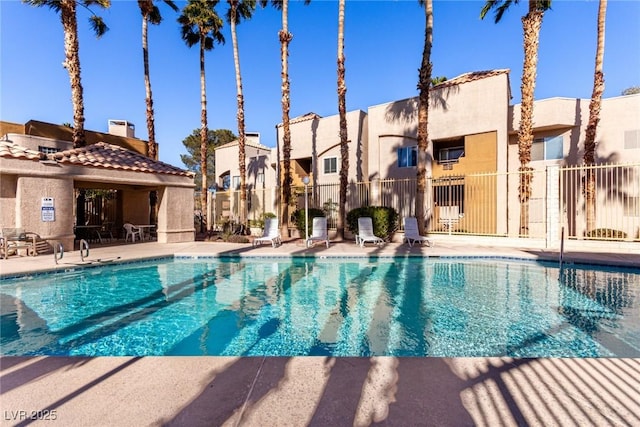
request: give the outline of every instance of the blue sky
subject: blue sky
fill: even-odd
[[[14,0],[0,0],[0,120],[23,123],[31,119],[55,123],[72,122],[69,80],[64,68],[63,33],[59,18],[49,8],[35,8]],[[424,14],[417,1],[347,1],[345,44],[348,111],[417,95],[416,86],[424,39]],[[110,10],[97,10],[111,29],[98,41],[90,31],[85,10],[79,12],[80,52],[85,104],[86,129],[106,132],[108,119],[125,119],[136,124],[136,137],[147,139],[141,41],[141,17],[135,0],[113,0]],[[526,12],[526,0],[512,7],[497,25],[490,16],[482,21],[478,16],[484,1],[434,1],[433,75],[451,78],[469,71],[509,68],[513,103],[519,103],[523,52],[521,18]],[[180,37],[176,13],[160,3],[165,22],[149,29],[151,83],[154,97],[156,135],[162,161],[181,167],[180,154],[186,154],[182,140],[200,126],[198,47],[188,48]],[[290,46],[291,118],[311,111],[326,117],[337,113],[336,76],[337,31],[337,1],[314,1],[306,6],[297,0],[290,3],[289,26],[294,38]],[[590,98],[593,81],[598,1],[553,1],[553,9],[545,14],[540,41],[536,100],[555,96]],[[277,33],[281,26],[281,13],[270,7],[257,10],[253,19],[238,26],[241,65],[245,99],[247,131],[260,131],[262,144],[275,147],[275,125],[282,120],[280,97],[280,48]],[[605,46],[605,97],[617,96],[626,88],[640,84],[640,0],[613,0],[608,3]],[[209,129],[227,128],[237,133],[235,84],[231,37],[227,26],[224,31],[227,42],[206,54],[206,67]],[[218,6],[221,16],[228,5],[222,1]]]

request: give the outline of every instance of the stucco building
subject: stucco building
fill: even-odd
[[[424,208],[430,231],[447,230],[454,221],[457,228],[477,234],[512,235],[519,221],[518,169],[520,165],[517,144],[520,104],[512,105],[508,69],[466,73],[434,86],[430,93],[427,165],[428,191]],[[401,215],[415,215],[412,196],[415,190],[417,151],[417,97],[369,106],[366,112],[358,110],[347,113],[349,156],[348,209],[361,204],[382,204],[396,207]],[[547,179],[548,172],[555,168],[581,165],[590,99],[550,98],[534,101],[534,137],[531,166],[535,172],[532,198],[530,204],[532,233],[539,235],[549,233],[549,193],[561,191],[558,177]],[[338,193],[322,196],[323,187],[338,183],[340,163],[339,115],[323,117],[310,113],[290,120],[292,186],[299,188],[305,175],[311,177],[313,205],[322,206],[326,198],[336,199]],[[603,99],[597,134],[597,163],[640,162],[640,94]],[[640,205],[639,190],[621,182],[614,184],[626,194],[619,211],[634,217],[624,229],[635,235],[640,216],[635,206]],[[581,201],[567,200],[580,191],[578,183],[569,191],[565,182],[564,194],[558,202],[555,215],[571,216],[566,221],[576,235],[583,232],[571,224],[583,221],[576,207]],[[272,158],[276,165],[282,163],[282,124],[276,126],[277,142]],[[363,197],[358,182],[367,188]],[[610,206],[614,203],[608,198],[605,205]],[[386,181],[396,181],[395,187]],[[276,166],[275,173],[283,169]]]
[[[192,173],[150,158],[146,156],[146,142],[132,136],[130,123],[123,121],[114,124],[124,135],[104,134],[86,131],[87,141],[96,142],[75,150],[70,142],[71,130],[67,127],[32,121],[24,125],[2,122],[0,146],[0,224],[4,227],[19,227],[38,234],[43,241],[62,243],[65,250],[74,248],[75,225],[99,225],[106,221],[113,223],[116,236],[125,222],[155,225],[158,242],[193,241],[195,237],[193,220],[194,186]],[[105,195],[99,204],[90,205],[90,212],[85,209],[84,195],[89,191]]]

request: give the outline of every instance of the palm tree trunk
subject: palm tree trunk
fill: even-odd
[[[152,93],[150,79],[147,36],[148,34],[148,16],[143,13],[142,32],[142,41],[144,69],[144,76],[146,99],[146,117],[148,133],[148,157],[157,160],[157,147],[155,141],[154,114],[153,107]]]
[[[607,0],[600,0],[598,13],[597,44],[595,63],[594,82],[593,90],[589,108],[590,111],[584,146],[584,164],[589,167],[595,163],[595,142],[597,126],[599,122],[599,116],[601,108],[601,101],[604,89],[603,59],[604,55],[605,24]],[[586,228],[587,232],[596,228],[596,193],[595,172],[592,168],[588,168],[586,173],[585,180],[584,191],[586,211]]]
[[[77,27],[76,4],[76,0],[64,0],[60,1],[61,19],[64,31],[65,57],[64,66],[69,73],[72,97],[73,113],[74,124],[73,131],[73,144],[74,148],[84,147],[86,143],[84,131],[84,117],[83,88],[81,82],[81,76],[79,54],[79,47]]]
[[[430,59],[432,46],[433,24],[433,9],[432,0],[426,0],[424,5],[426,22],[425,25],[425,38],[421,66],[419,73],[419,81],[418,85],[419,91],[418,122],[418,126],[417,135],[418,139],[417,168],[417,186],[415,202],[415,213],[420,234],[425,234],[425,217],[424,213],[426,186],[426,170],[428,139],[428,122],[429,90],[431,83],[432,66]]]
[[[239,208],[240,216],[240,222],[244,224],[247,218],[246,205],[247,196],[246,191],[246,145],[244,111],[244,100],[243,95],[238,46],[236,29],[237,9],[237,2],[231,2],[231,18],[230,23],[233,49],[237,93],[237,112],[238,134],[239,163],[240,181],[240,204]]]
[[[531,149],[533,141],[533,106],[537,67],[539,36],[544,12],[536,10],[536,0],[530,0],[528,14],[522,18],[524,38],[524,61],[521,88],[521,115],[518,142],[520,165],[519,169],[520,175],[519,196],[520,202],[520,226],[519,235],[528,237],[529,231],[529,202],[531,195],[531,187],[533,176],[532,169],[529,165],[531,158]]]
[[[341,160],[340,177],[339,202],[339,213],[337,223],[337,230],[339,238],[344,239],[344,224],[346,215],[347,191],[349,163],[349,155],[348,138],[346,114],[346,93],[347,91],[345,79],[344,35],[345,0],[339,0],[338,46],[337,71],[337,81],[338,103],[340,134]]]
[[[200,72],[201,94],[201,130],[200,134],[201,138],[200,157],[201,155],[200,164],[202,177],[201,190],[201,211],[204,218],[207,213],[207,160],[208,136],[207,121],[206,98],[205,67],[205,60],[204,56],[205,50],[205,38],[202,34],[199,46],[200,48]],[[210,223],[209,218],[207,218],[207,224]],[[202,233],[204,230],[200,229]]]
[[[282,226],[283,235],[287,235],[288,231],[289,215],[289,205],[291,198],[291,167],[290,163],[291,143],[291,138],[289,121],[290,101],[290,85],[288,73],[288,46],[294,36],[288,30],[288,0],[282,0],[282,28],[279,33],[279,37],[281,44],[281,57],[282,101],[283,135],[283,166],[284,172],[282,190],[282,203],[281,207],[282,217]]]

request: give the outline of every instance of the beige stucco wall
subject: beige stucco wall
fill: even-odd
[[[509,82],[507,74],[499,75],[436,90],[431,91],[428,124],[428,135],[429,139],[428,158],[433,159],[433,147],[430,141],[491,132],[496,132],[496,163],[498,172],[506,170],[508,133],[507,132],[509,99]],[[397,166],[397,148],[417,145],[417,115],[418,99],[416,97],[370,107],[368,111],[369,136],[369,169],[373,178],[399,178],[404,176]]]
[[[169,243],[191,241],[195,240],[195,232],[193,218],[194,204],[193,189],[182,187],[165,187],[158,193],[158,223],[157,230],[159,243]]]
[[[432,165],[433,157],[433,140],[441,140],[465,137],[466,158],[457,166],[460,171],[448,171],[448,173],[489,172],[505,172],[507,167],[509,106],[510,94],[508,73],[431,91],[428,125],[427,176],[435,175]],[[370,179],[416,178],[416,167],[402,168],[397,167],[397,148],[417,145],[417,119],[418,97],[373,106],[368,109],[368,156]],[[500,176],[496,182],[496,207],[495,218],[491,221],[495,226],[495,233],[506,233],[507,211],[507,181],[505,176]],[[482,150],[475,150],[467,144],[482,144]],[[479,170],[473,160],[480,160],[485,170]],[[477,159],[472,158],[474,151],[480,155]],[[429,207],[425,207],[428,216]]]
[[[55,240],[61,242],[66,249],[70,250],[73,246],[74,235],[73,230],[73,181],[69,178],[50,179],[45,180],[37,176],[20,176],[14,175],[8,176],[3,173],[1,181],[3,186],[12,187],[16,198],[7,198],[2,200],[2,227],[19,227],[31,232],[36,233],[46,240]],[[53,199],[55,216],[54,221],[43,221],[42,214],[42,201],[44,197]]]
[[[547,166],[556,164],[571,165],[577,165],[583,163],[585,133],[589,117],[589,99],[551,98],[534,102],[534,137],[562,136],[564,141],[563,160],[535,161],[530,164],[535,169],[542,169]],[[640,161],[640,149],[624,149],[624,131],[636,130],[640,129],[640,94],[603,99],[596,137],[596,156],[600,163],[633,162]],[[509,128],[511,133],[509,140],[509,152],[508,171],[517,171],[520,164],[518,156],[517,135],[518,124],[520,119],[520,103],[511,107]]]
[[[275,186],[275,169],[272,165],[272,161],[271,156],[272,150],[266,147],[262,148],[251,145],[245,145],[245,152],[246,178],[246,183],[249,189],[264,188],[271,188]],[[215,162],[216,166],[215,177],[215,182],[218,186],[222,187],[222,176],[228,172],[231,177],[231,184],[233,181],[232,176],[240,176],[239,167],[239,146],[237,144],[219,148],[215,150]],[[258,174],[264,172],[264,185],[257,182]],[[255,157],[258,157],[258,161],[254,160]]]
[[[4,227],[10,227],[14,224],[16,224],[16,203],[17,175],[9,174],[0,172],[0,225]]]
[[[625,131],[640,131],[640,93],[635,95],[621,96],[604,100],[600,114],[601,120],[598,126],[596,138],[597,142],[597,154],[599,158],[605,159],[609,162],[636,162],[640,161],[640,148],[630,149],[624,149]]]
[[[38,151],[40,147],[50,148],[60,150],[67,150],[73,148],[73,143],[70,141],[59,140],[37,136],[20,134],[10,133],[5,135],[3,139],[7,141],[13,142],[21,146],[31,150]]]
[[[169,204],[163,206],[159,201],[158,230],[158,241],[194,241],[193,216],[193,178],[175,175],[149,173],[65,164],[46,164],[39,161],[8,157],[0,157],[0,203],[2,227],[22,227],[29,231],[37,233],[45,240],[62,242],[65,251],[73,250],[74,202],[74,188],[116,188],[122,190],[124,202],[123,207],[124,220],[145,224],[149,223],[149,191],[157,190],[170,196],[162,201]],[[43,197],[50,197],[54,199],[55,221],[51,222],[42,221],[41,206]]]
[[[548,190],[545,178],[545,169],[556,166],[573,166],[583,164],[584,144],[589,116],[589,99],[551,98],[534,102],[534,138],[563,136],[563,158],[556,160],[542,160],[532,161],[529,165],[535,170],[529,209],[530,217],[530,235],[545,236],[545,221],[548,210],[545,200]],[[632,149],[625,149],[625,131],[640,131],[640,94],[603,99],[596,136],[596,163],[631,163],[640,161],[640,148]],[[516,133],[520,117],[520,104],[512,106],[511,121],[508,128],[512,130],[509,140],[508,170],[515,173],[520,166]],[[518,228],[520,211],[519,204],[517,175],[509,179],[509,221],[510,229],[514,230]],[[564,211],[578,227],[583,227],[585,221],[583,209],[579,208],[568,213]],[[571,187],[580,186],[580,181],[566,184]],[[571,231],[580,236],[584,230],[580,229]],[[612,209],[613,200],[607,200],[607,207]],[[632,226],[627,232],[632,236],[635,232]]]
[[[311,159],[311,174],[316,177],[318,183],[322,184],[339,182],[339,172],[341,161],[339,128],[339,114],[331,116],[300,121],[290,124],[291,138],[291,159]],[[350,182],[366,180],[368,175],[368,166],[366,146],[367,136],[367,125],[368,119],[366,113],[360,110],[348,111],[346,117],[347,123],[347,132],[349,151],[349,171],[348,175]],[[337,157],[338,173],[324,174],[324,158]],[[278,147],[282,150],[283,136],[283,131],[280,124],[277,131]],[[279,158],[282,162],[282,151]]]
[[[150,216],[149,195],[150,189],[128,189],[122,191],[123,211],[123,222],[142,225],[148,224]]]

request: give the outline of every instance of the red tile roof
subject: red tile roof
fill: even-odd
[[[34,150],[28,149],[19,145],[9,141],[0,141],[0,157],[9,157],[25,159],[30,160],[39,160],[47,158],[44,154]]]
[[[21,158],[31,160],[54,160],[62,164],[70,164],[94,167],[152,173],[158,173],[193,177],[193,173],[147,157],[119,146],[101,142],[87,146],[49,154],[45,154],[32,150],[27,149],[16,144],[6,141],[0,141],[0,157],[6,157]]]
[[[313,112],[310,112],[303,115],[290,119],[290,124],[293,124],[309,120],[320,119],[323,117]],[[281,122],[278,126],[282,126]]]
[[[508,69],[497,69],[495,70],[490,70],[469,72],[435,85],[432,89],[438,89],[479,80],[490,77],[496,76],[502,74],[507,74],[511,71]]]

